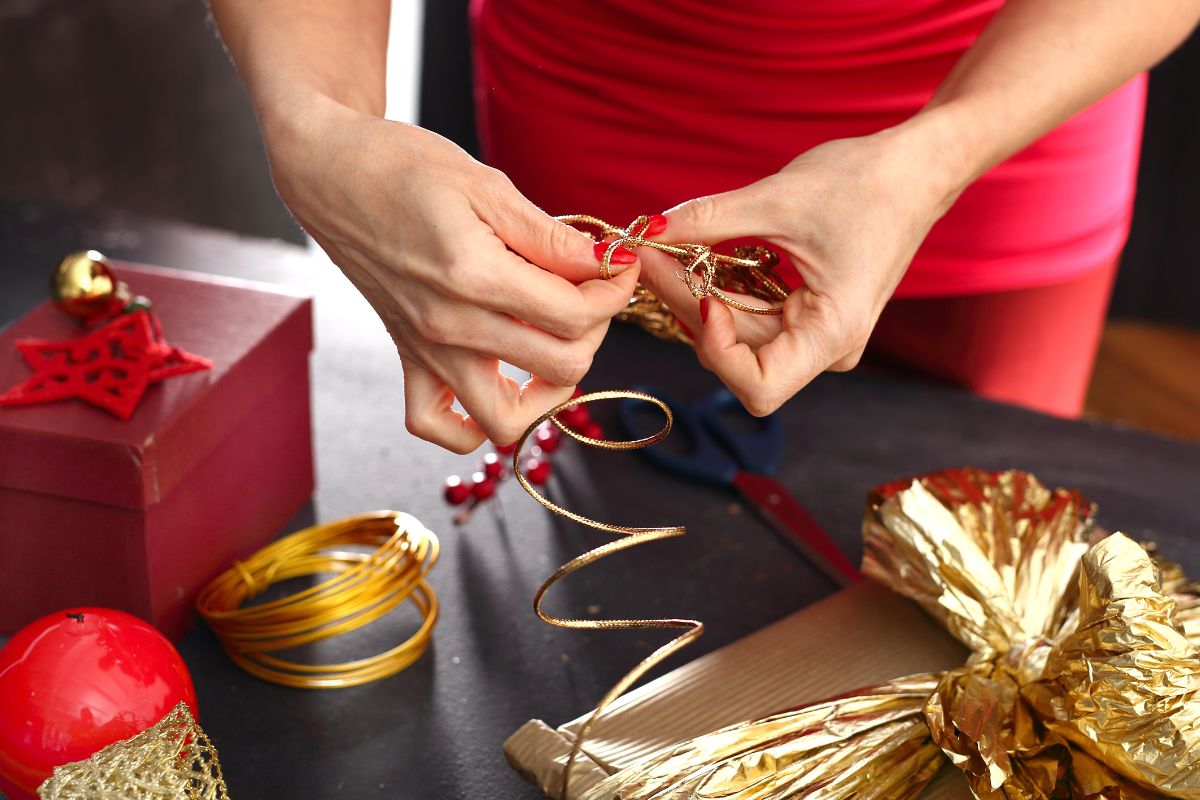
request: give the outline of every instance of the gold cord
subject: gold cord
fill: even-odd
[[[578,733],[563,773],[562,798],[567,799],[570,776],[585,741],[596,721],[606,708],[649,670],[700,636],[704,628],[699,620],[673,618],[655,619],[610,619],[600,620],[556,617],[542,610],[542,601],[552,586],[572,573],[607,556],[645,543],[685,535],[686,529],[681,526],[643,528],[612,524],[591,519],[561,507],[538,492],[521,471],[521,455],[529,438],[539,425],[549,419],[564,434],[586,445],[608,450],[628,451],[652,445],[664,439],[672,429],[673,417],[668,405],[657,398],[640,392],[624,390],[607,390],[582,395],[551,409],[532,423],[519,440],[513,455],[513,474],[528,494],[549,510],[589,527],[623,537],[585,552],[555,570],[537,590],[533,602],[535,614],[549,624],[568,629],[642,629],[649,628],[684,629],[683,633],[657,649],[635,666],[605,694]],[[641,400],[657,406],[666,417],[661,431],[646,437],[628,441],[595,439],[573,431],[557,420],[555,415],[574,404],[626,398]]]
[[[733,256],[716,253],[709,245],[690,243],[670,244],[643,238],[649,224],[649,217],[641,214],[623,230],[591,215],[562,215],[554,219],[576,227],[590,228],[599,234],[597,241],[613,236],[601,259],[600,276],[606,279],[611,278],[611,258],[618,248],[648,247],[672,255],[684,266],[677,274],[697,300],[711,295],[735,310],[758,315],[781,315],[783,310],[776,306],[756,306],[743,303],[730,296],[727,291],[749,294],[765,301],[783,301],[791,291],[773,271],[779,255],[764,247],[735,247]]]
[[[267,681],[298,688],[333,688],[353,686],[394,675],[416,661],[427,649],[438,614],[438,599],[425,580],[439,553],[439,540],[411,515],[389,510],[358,515],[298,531],[271,544],[222,573],[201,591],[195,605],[233,661],[245,670]],[[346,663],[311,665],[282,659],[270,653],[328,639],[356,630],[383,616],[408,599],[423,618],[419,629],[403,642],[385,652]],[[241,605],[274,584],[288,579],[330,573],[335,575],[311,587],[279,599],[245,607]],[[372,548],[372,553],[348,548]]]

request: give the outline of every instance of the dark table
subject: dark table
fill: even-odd
[[[311,507],[287,528],[385,506],[413,513],[441,537],[444,553],[431,578],[444,608],[431,650],[412,668],[390,679],[353,689],[317,692],[285,689],[253,679],[232,665],[202,625],[180,643],[196,683],[203,725],[219,749],[233,798],[409,797],[436,800],[539,797],[505,763],[500,743],[531,716],[557,724],[589,710],[607,687],[666,637],[662,632],[588,634],[548,628],[531,614],[531,595],[550,570],[603,537],[548,515],[509,480],[500,490],[503,520],[487,509],[458,530],[440,496],[444,476],[472,472],[476,458],[454,456],[413,438],[404,431],[400,368],[388,337],[368,307],[320,252],[201,229],[119,216],[96,216],[28,204],[0,204],[0,325],[17,317],[42,298],[48,270],[68,251],[92,246],[116,258],[296,285],[316,294],[317,349],[312,358],[318,485]],[[1200,447],[1094,422],[1065,421],[984,401],[947,388],[866,372],[822,377],[781,410],[788,448],[781,479],[857,561],[862,504],[870,487],[895,478],[956,465],[1029,469],[1050,484],[1081,488],[1099,503],[1101,525],[1158,541],[1194,575],[1200,575]],[[632,455],[591,451],[572,445],[557,453],[550,495],[586,515],[633,524],[686,524],[689,536],[640,548],[580,573],[550,599],[551,610],[609,615],[643,612],[699,616],[708,632],[671,667],[732,641],[829,593],[834,588],[725,493],[662,476]],[[717,385],[686,350],[619,325],[614,327],[584,384],[589,390],[653,382],[687,398]],[[394,639],[415,624],[407,613],[398,612],[347,643],[329,644],[318,655],[336,659]],[[610,409],[596,414],[611,425]]]

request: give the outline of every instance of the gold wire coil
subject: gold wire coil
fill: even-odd
[[[594,548],[572,559],[555,570],[538,589],[533,600],[535,614],[546,623],[564,628],[597,630],[662,628],[684,630],[680,634],[645,657],[606,693],[581,728],[576,737],[563,773],[561,797],[566,800],[572,772],[586,740],[596,721],[607,708],[649,670],[699,637],[703,631],[703,624],[698,620],[679,618],[619,619],[588,619],[556,617],[542,610],[542,601],[551,587],[569,575],[612,554],[646,543],[685,535],[686,530],[683,526],[633,527],[597,521],[561,507],[538,492],[521,470],[522,453],[533,432],[548,419],[565,435],[583,444],[607,450],[629,451],[653,445],[669,435],[673,424],[673,414],[666,402],[645,393],[629,390],[605,390],[582,395],[552,408],[531,424],[519,439],[513,455],[513,474],[527,493],[548,510],[586,526],[623,537]],[[663,428],[653,434],[637,440],[606,440],[592,438],[571,430],[554,416],[572,405],[613,399],[635,399],[654,405],[665,415]]]
[[[297,688],[335,688],[353,686],[391,676],[415,662],[427,649],[438,614],[438,598],[424,580],[438,558],[438,538],[411,515],[391,510],[362,514],[308,528],[282,538],[232,566],[206,586],[197,597],[196,606],[232,660],[249,673],[268,681]],[[413,603],[423,620],[418,630],[398,645],[382,653],[350,662],[315,665],[286,660],[271,653],[329,639],[358,629],[382,617],[407,600]],[[265,591],[269,586],[289,579],[330,573],[334,576],[308,588],[272,601],[243,607],[244,603]],[[346,548],[373,548],[370,552]]]

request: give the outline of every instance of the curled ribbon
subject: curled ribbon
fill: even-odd
[[[567,629],[618,630],[657,628],[684,630],[681,634],[658,648],[634,667],[605,694],[580,730],[573,746],[563,774],[562,797],[567,798],[570,777],[583,745],[594,724],[606,708],[649,670],[699,637],[703,631],[703,625],[699,620],[676,618],[639,619],[605,619],[601,620],[559,617],[546,613],[542,607],[543,599],[554,585],[569,575],[612,554],[654,541],[683,536],[687,530],[681,526],[653,527],[636,527],[600,522],[561,507],[538,492],[521,470],[521,457],[527,441],[537,427],[548,419],[564,434],[584,444],[606,450],[629,451],[652,445],[664,439],[672,430],[673,416],[667,404],[657,398],[640,392],[625,390],[608,390],[586,394],[556,406],[534,421],[520,438],[513,454],[513,473],[520,484],[531,497],[551,511],[586,526],[622,537],[588,551],[562,565],[547,578],[535,593],[533,604],[536,615],[546,623]],[[663,427],[652,435],[637,440],[601,440],[582,435],[559,422],[555,415],[572,405],[607,400],[627,398],[641,400],[660,408],[666,418]]]

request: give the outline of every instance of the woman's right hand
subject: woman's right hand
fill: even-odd
[[[486,439],[509,444],[541,413],[567,399],[588,368],[611,318],[627,305],[641,264],[614,265],[614,279],[602,281],[589,237],[552,219],[521,195],[505,175],[478,162],[451,142],[419,127],[389,121],[319,98],[301,120],[262,120],[275,183],[293,214],[373,306],[394,339],[403,366],[406,424],[412,434],[456,452],[469,453]],[[499,372],[501,359],[533,375],[523,387]],[[456,398],[467,412],[466,418],[451,407]]]

